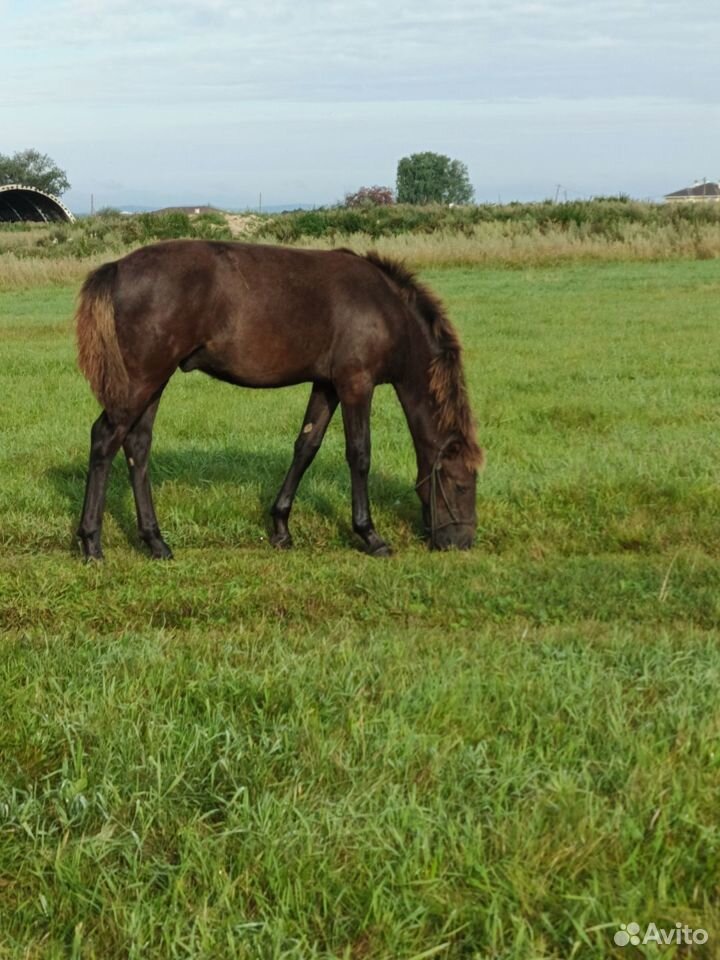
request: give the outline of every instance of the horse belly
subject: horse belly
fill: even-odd
[[[214,341],[204,345],[182,364],[183,371],[198,369],[213,377],[247,387],[276,387],[328,378],[326,359],[327,351],[325,344],[278,335],[266,329],[261,336],[247,337],[234,337],[230,340]]]

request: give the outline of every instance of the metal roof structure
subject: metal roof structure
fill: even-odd
[[[75,217],[57,197],[36,188],[18,184],[0,185],[0,222],[75,222]]]
[[[691,187],[684,188],[665,195],[665,200],[718,200],[720,197],[720,185],[716,182],[702,181],[704,182],[697,182]]]

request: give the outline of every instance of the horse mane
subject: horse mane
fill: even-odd
[[[449,319],[441,302],[403,263],[382,256],[373,251],[366,254],[364,258],[378,268],[394,282],[404,300],[426,325],[430,338],[437,350],[429,368],[429,388],[436,405],[438,426],[441,431],[458,434],[463,446],[463,458],[468,469],[477,469],[483,464],[484,452],[477,442],[474,419],[470,408],[466,383],[462,362],[462,350],[456,330]]]

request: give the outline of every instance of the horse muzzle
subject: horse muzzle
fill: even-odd
[[[442,529],[435,531],[430,540],[431,549],[436,550],[449,550],[454,549],[463,550],[467,550],[472,547],[474,540],[474,531],[464,524],[462,525],[449,525]]]

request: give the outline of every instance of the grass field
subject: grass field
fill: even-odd
[[[339,207],[291,212],[277,215],[227,214],[217,211],[190,216],[176,212],[127,216],[110,212],[80,219],[74,224],[0,224],[0,293],[49,285],[79,285],[89,269],[153,241],[175,238],[232,239],[329,249],[344,245],[362,253],[372,247],[385,256],[402,258],[423,269],[453,268],[478,269],[513,267],[517,269],[611,262],[662,262],[672,260],[710,260],[720,258],[720,208],[715,204],[656,204],[609,198],[584,201],[447,206],[373,205],[351,209]]]
[[[425,272],[462,332],[471,392],[489,463],[479,486],[477,546],[468,554],[429,554],[420,540],[411,440],[389,387],[375,395],[371,490],[378,529],[397,549],[389,561],[361,555],[350,529],[349,482],[339,417],[301,489],[293,517],[294,552],[274,553],[267,543],[267,509],[287,467],[308,390],[243,391],[193,375],[175,377],[160,407],[152,468],[159,519],[177,560],[155,565],[138,548],[125,466],[115,463],[105,527],[106,563],[84,567],[73,544],[95,403],[74,365],[70,286],[0,293],[0,645],[0,958],[343,958],[521,960],[658,956],[657,948],[615,947],[612,937],[622,922],[707,929],[708,946],[666,950],[663,956],[720,957],[720,483],[720,355],[717,332],[720,279],[716,260],[646,264],[604,264],[528,270],[450,269]]]

